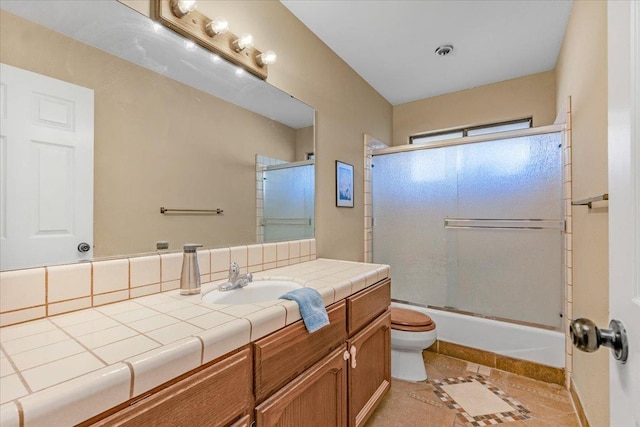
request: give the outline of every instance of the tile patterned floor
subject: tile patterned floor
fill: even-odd
[[[457,359],[425,351],[425,364],[429,378],[426,382],[414,383],[393,379],[391,389],[365,426],[368,427],[456,427],[494,425],[502,425],[506,427],[580,427],[579,423],[568,392],[564,387],[473,364]],[[448,385],[466,383],[473,382],[476,387],[475,392],[492,393],[511,406],[513,411],[491,414],[478,415],[483,410],[476,408],[472,409],[475,415],[468,414],[446,391]]]

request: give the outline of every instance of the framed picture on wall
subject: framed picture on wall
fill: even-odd
[[[338,161],[336,161],[336,207],[347,207],[354,208],[354,171],[352,165]]]

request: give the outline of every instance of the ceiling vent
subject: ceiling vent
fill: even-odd
[[[437,47],[435,51],[435,53],[439,56],[446,56],[453,52],[454,48],[452,45],[442,45],[438,47]]]

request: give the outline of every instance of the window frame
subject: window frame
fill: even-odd
[[[456,128],[439,130],[412,135],[409,138],[409,144],[414,144],[414,140],[427,137],[431,137],[456,133],[462,133],[462,137],[467,137],[469,131],[483,129],[527,122],[529,123],[528,129],[533,127],[533,117],[526,117],[528,118],[515,119],[506,121],[490,123],[479,125]],[[456,138],[445,138],[424,143],[415,143],[417,145],[428,144]],[[505,131],[495,132],[498,133]]]

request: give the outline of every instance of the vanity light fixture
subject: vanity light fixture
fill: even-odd
[[[232,42],[232,46],[235,51],[238,52],[242,51],[249,47],[253,47],[254,43],[253,37],[250,33],[245,33],[236,39]]]
[[[193,41],[189,40],[185,40],[184,43],[184,47],[188,52],[192,52],[196,51],[197,47],[195,43]]]
[[[186,15],[195,10],[197,6],[196,0],[171,0],[171,9],[173,13],[176,17],[181,18]]]
[[[256,56],[256,62],[262,67],[266,65],[270,65],[275,63],[277,59],[277,56],[275,52],[271,50],[269,50],[265,52]]]
[[[253,46],[253,36],[246,34],[239,36],[229,31],[229,22],[222,17],[209,18],[196,8],[196,0],[150,0],[153,6],[152,11],[152,16],[155,21],[181,35],[188,41],[187,50],[197,50],[197,45],[212,52],[211,60],[214,64],[222,58],[261,79],[267,79],[268,65],[275,63],[276,56],[273,51],[262,52]],[[117,0],[126,4],[129,0]],[[212,7],[215,2],[208,2],[207,6],[211,3]]]
[[[229,29],[229,25],[227,20],[222,17],[217,17],[205,24],[205,30],[208,35],[212,37],[218,35],[227,33]]]

